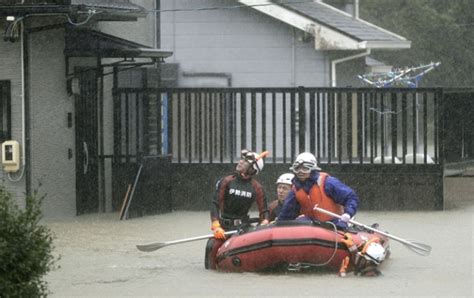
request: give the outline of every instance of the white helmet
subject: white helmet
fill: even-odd
[[[308,152],[303,152],[297,156],[293,165],[290,169],[294,172],[297,171],[297,168],[302,166],[307,168],[311,171],[315,170],[320,171],[321,171],[317,163],[316,157],[312,154]]]
[[[287,173],[283,174],[277,179],[276,184],[283,184],[292,185],[292,179],[294,178],[294,174],[290,173]]]
[[[264,166],[264,162],[263,159],[268,153],[268,152],[260,154],[260,155],[254,152],[245,149],[241,151],[241,157],[246,160],[252,165],[253,173],[251,173],[251,175],[255,175],[259,174],[262,170]]]
[[[378,265],[385,259],[386,252],[382,245],[376,242],[371,242],[367,248],[365,252],[364,256],[367,260],[372,262]]]

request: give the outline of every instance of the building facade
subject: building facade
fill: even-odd
[[[156,39],[153,12],[155,4],[149,1],[94,1],[73,1],[61,5],[54,1],[26,1],[21,4],[13,2],[0,4],[0,28],[3,33],[3,39],[0,43],[0,79],[2,102],[3,141],[14,140],[19,143],[20,167],[18,171],[12,172],[0,171],[4,187],[16,197],[19,205],[23,206],[25,193],[31,193],[36,190],[45,195],[43,206],[45,217],[73,216],[77,214],[110,210],[106,195],[101,197],[99,193],[106,194],[111,188],[104,183],[107,168],[98,166],[97,156],[106,154],[109,149],[103,139],[112,120],[104,120],[112,117],[112,101],[111,86],[114,75],[108,74],[115,66],[123,65],[125,60],[143,61],[154,66],[159,59],[172,54],[154,49],[153,45]]]
[[[0,4],[0,25],[4,41],[0,41],[0,92],[2,108],[2,141],[13,140],[19,143],[20,168],[14,172],[0,171],[5,188],[13,193],[20,205],[24,204],[24,194],[37,190],[46,195],[43,205],[45,217],[71,216],[91,212],[104,212],[117,210],[112,201],[113,186],[112,179],[117,140],[133,134],[118,134],[115,120],[126,107],[116,107],[113,91],[118,87],[299,87],[328,87],[337,85],[339,72],[343,63],[365,57],[374,49],[402,49],[410,47],[410,41],[361,20],[356,16],[333,8],[320,1],[304,3],[298,2],[282,4],[272,1],[197,0],[125,1],[96,1],[74,0],[70,1],[25,1],[17,5],[15,1]],[[124,124],[122,132],[130,127]]]

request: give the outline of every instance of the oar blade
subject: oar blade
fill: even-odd
[[[431,252],[432,249],[431,246],[425,244],[410,240],[407,241],[411,244],[405,244],[403,243],[405,246],[414,252],[420,255],[425,256],[429,256]]]
[[[174,245],[184,243],[195,241],[208,239],[214,237],[214,234],[209,234],[205,235],[194,237],[164,242],[156,242],[140,245],[136,245],[137,249],[141,251],[148,252],[154,251],[166,246]],[[229,236],[238,232],[237,230],[231,230],[233,231],[229,231],[225,232],[225,236]]]
[[[166,246],[166,243],[160,242],[158,243],[153,243],[140,245],[136,245],[137,249],[144,252],[150,252],[155,251],[161,248]]]

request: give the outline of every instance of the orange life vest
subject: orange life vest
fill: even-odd
[[[344,214],[343,213],[343,206],[336,203],[324,192],[326,178],[330,175],[321,171],[318,179],[318,183],[313,185],[310,190],[309,194],[302,188],[296,191],[295,190],[296,199],[300,205],[300,214],[308,216],[316,219],[322,222],[327,221],[333,219],[333,217],[324,214],[313,210],[314,207],[317,203],[318,207],[319,207],[340,215]]]

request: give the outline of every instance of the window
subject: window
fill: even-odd
[[[0,142],[11,139],[11,90],[10,81],[4,81],[0,80]]]

